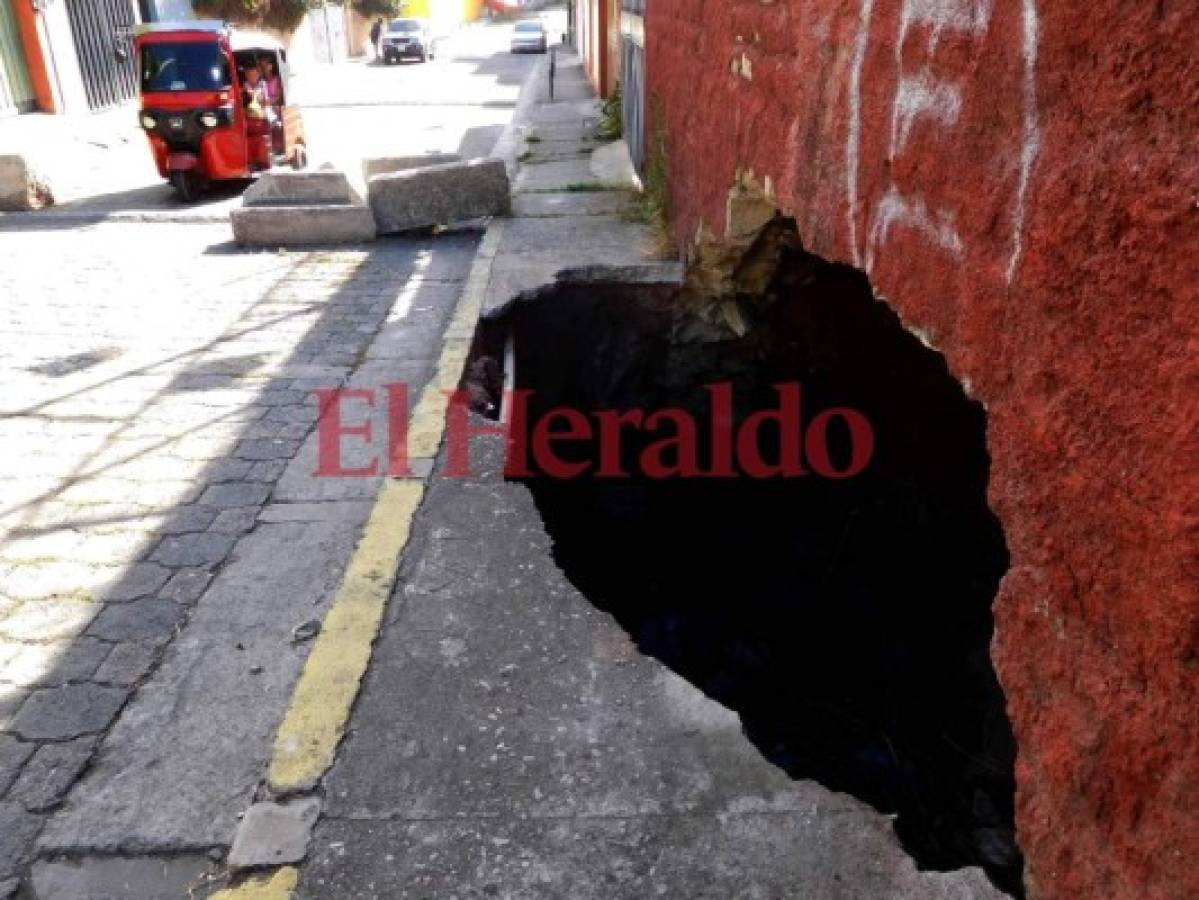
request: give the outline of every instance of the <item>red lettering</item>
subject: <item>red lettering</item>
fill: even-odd
[[[594,414],[599,423],[599,439],[600,461],[598,469],[595,473],[596,477],[628,477],[629,473],[621,467],[621,426],[627,424],[640,429],[643,423],[644,413],[640,410],[631,410],[623,412],[615,410],[599,410]]]
[[[647,429],[657,431],[660,422],[669,420],[675,424],[675,434],[652,443],[645,447],[641,456],[642,473],[651,478],[664,478],[676,476],[696,477],[700,474],[697,456],[697,436],[695,423],[691,415],[682,409],[669,408],[655,412],[646,418],[645,425]],[[674,465],[668,465],[664,456],[671,451],[674,456]]]
[[[705,390],[711,395],[711,466],[709,471],[704,474],[708,477],[721,477],[732,478],[736,474],[733,468],[733,433],[734,429],[733,388],[731,383],[726,382],[706,386]]]
[[[478,435],[498,435],[506,437],[505,476],[511,478],[530,478],[532,474],[528,467],[525,423],[528,398],[534,393],[525,388],[505,392],[506,407],[510,409],[510,422],[487,426],[472,426],[470,419],[470,397],[466,391],[448,392],[449,404],[447,412],[446,455],[445,474],[450,477],[471,477],[469,454],[471,438]]]
[[[551,445],[554,441],[591,439],[592,433],[590,422],[584,414],[577,410],[566,408],[558,408],[549,411],[536,422],[532,437],[532,454],[539,470],[550,477],[564,479],[576,477],[586,471],[591,463],[585,462],[571,464],[563,462],[554,455]],[[551,427],[554,419],[563,419],[568,426],[566,431],[553,431]]]
[[[860,413],[852,409],[839,407],[826,410],[814,418],[805,435],[805,448],[808,461],[814,471],[821,476],[832,479],[841,479],[851,477],[863,471],[872,457],[874,446],[874,436],[869,421]],[[848,427],[851,449],[851,458],[848,467],[839,471],[833,466],[828,449],[828,424],[836,417],[840,417]]]
[[[801,393],[799,384],[790,383],[774,386],[780,397],[779,409],[774,410],[763,410],[750,415],[742,425],[737,436],[737,455],[740,466],[746,474],[753,478],[794,477],[806,474],[802,464],[801,440],[803,432],[801,413]],[[769,464],[764,460],[760,451],[760,427],[768,421],[776,422],[779,430],[779,459],[777,464]]]
[[[345,398],[366,400],[369,409],[374,409],[374,394],[368,389],[318,389],[313,391],[318,400],[318,460],[314,475],[324,477],[373,477],[378,475],[379,462],[376,456],[368,466],[344,469],[341,464],[341,439],[342,435],[361,436],[368,445],[373,442],[373,423],[369,417],[361,425],[344,425],[341,420],[341,403]]]
[[[408,464],[408,419],[409,410],[408,387],[406,383],[395,383],[383,386],[387,393],[389,451],[388,464],[388,475],[393,478],[412,476]]]

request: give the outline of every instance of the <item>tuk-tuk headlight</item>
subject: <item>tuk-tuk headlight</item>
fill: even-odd
[[[140,117],[140,123],[145,130],[153,130],[157,125],[157,121],[155,117],[148,113],[142,113]]]
[[[220,118],[216,112],[211,111],[200,114],[199,120],[202,125],[207,128],[216,128],[220,123]]]

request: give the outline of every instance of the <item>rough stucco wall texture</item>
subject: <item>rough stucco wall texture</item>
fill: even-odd
[[[1032,897],[1199,898],[1196,727],[1199,676],[1197,428],[1199,298],[1196,294],[1199,84],[1194,47],[1199,7],[1183,0],[1071,3],[1038,0],[811,0],[791,2],[652,0],[647,17],[649,93],[662,103],[678,239],[688,242],[700,225],[723,234],[726,195],[738,166],[768,178],[811,252],[860,267],[909,325],[945,354],[953,371],[988,408],[992,505],[1003,522],[1014,561],[994,605],[997,623],[993,652],[1018,740],[1018,826]]]

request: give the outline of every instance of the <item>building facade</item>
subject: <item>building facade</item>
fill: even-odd
[[[1199,601],[1195,588],[1197,323],[1194,135],[1199,133],[1199,75],[1192,47],[1199,11],[1194,4],[987,2],[937,0],[770,2],[651,0],[644,19],[651,129],[665,145],[674,240],[689,261],[737,236],[729,213],[745,193],[793,223],[805,251],[865,274],[873,290],[925,344],[939,351],[966,392],[986,407],[990,504],[1004,528],[1012,562],[994,601],[993,659],[1016,738],[1016,823],[1030,897],[1131,899],[1199,896],[1199,781],[1194,744],[1199,706]]]
[[[64,113],[99,111],[133,98],[136,94],[131,32],[142,17],[134,0],[0,0],[0,116],[33,111]]]

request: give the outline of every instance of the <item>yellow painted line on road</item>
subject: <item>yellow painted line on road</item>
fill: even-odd
[[[211,900],[289,900],[298,883],[298,871],[295,867],[287,866],[265,875],[254,876],[235,886],[223,889],[212,896]]]
[[[275,739],[267,775],[268,786],[276,795],[311,790],[332,764],[370,658],[388,598],[394,586],[401,555],[409,539],[412,520],[425,492],[425,482],[417,477],[384,481],[367,523],[309,655]],[[444,435],[447,404],[446,391],[455,389],[460,382],[503,229],[503,222],[494,222],[483,238],[446,334],[435,374],[413,412],[409,433],[409,458],[424,459],[435,457]]]
[[[424,494],[424,483],[414,478],[384,482],[364,531],[298,681],[287,713],[278,731],[268,771],[268,786],[279,795],[313,788],[331,764],[371,655],[371,651],[396,574],[401,554],[409,538],[411,521]]]

